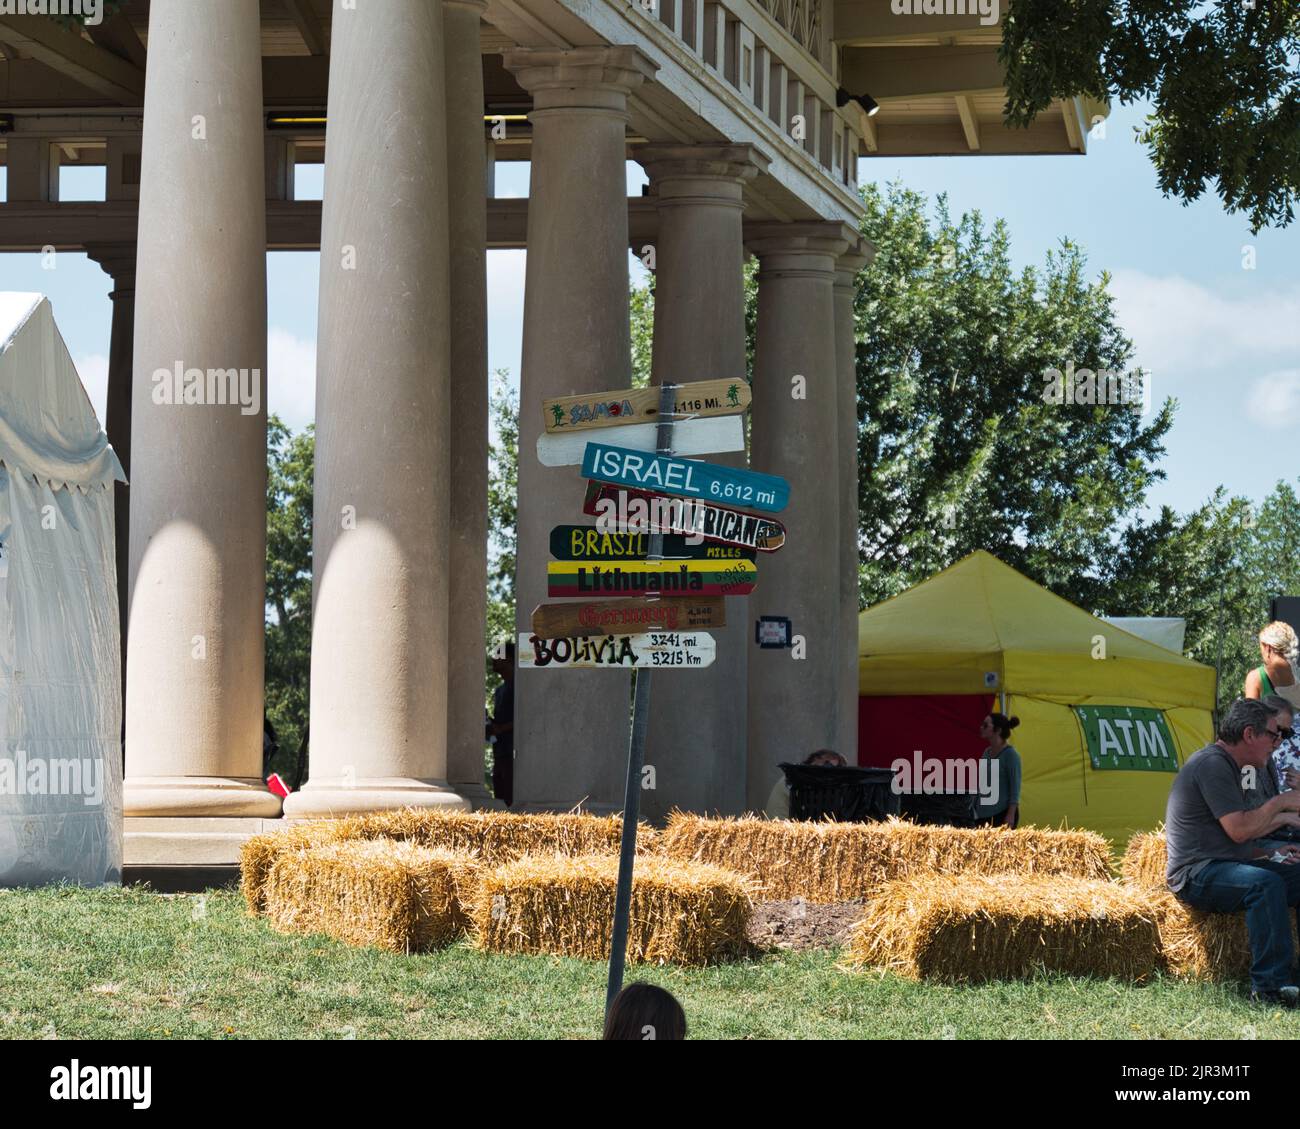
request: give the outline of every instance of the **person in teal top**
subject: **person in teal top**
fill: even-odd
[[[1013,829],[1018,825],[1021,778],[1021,760],[1018,751],[1008,742],[1012,730],[1020,724],[1018,717],[1007,717],[1000,713],[992,713],[983,720],[979,735],[989,743],[981,759],[993,761],[996,766],[997,784],[996,795],[986,796],[982,790],[975,801],[975,818],[978,825],[1005,825]],[[989,779],[989,770],[981,766],[980,781]]]

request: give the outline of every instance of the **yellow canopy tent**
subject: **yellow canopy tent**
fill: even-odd
[[[1021,718],[1011,740],[1022,757],[1021,823],[1096,829],[1122,847],[1132,832],[1151,828],[1162,819],[1173,774],[1191,753],[1211,741],[1216,671],[1106,623],[1034,583],[987,552],[977,551],[916,587],[863,612],[859,620],[859,693],[865,698],[926,695],[933,702],[1002,694],[1003,712]],[[912,734],[923,749],[927,734],[942,733],[942,725],[927,725],[923,706]],[[869,703],[863,700],[861,748],[866,755],[873,751]],[[882,750],[877,749],[862,762],[878,764]]]

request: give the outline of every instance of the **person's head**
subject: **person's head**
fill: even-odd
[[[846,767],[846,761],[840,754],[830,749],[820,749],[808,755],[802,764],[808,766]]]
[[[491,661],[491,666],[494,673],[503,679],[511,679],[514,675],[516,652],[516,645],[514,641],[507,641],[504,646],[504,657],[494,654]]]
[[[980,737],[986,740],[992,740],[995,736],[1006,742],[1010,737],[1012,729],[1018,727],[1020,723],[1019,717],[1008,717],[1001,713],[992,713],[986,716],[980,727]]]
[[[1261,701],[1277,715],[1279,731],[1283,732],[1283,738],[1289,738],[1294,725],[1294,708],[1290,702],[1278,695],[1274,694],[1264,696]]]
[[[671,993],[655,985],[637,982],[625,986],[615,998],[607,1014],[603,1036],[603,1040],[685,1040],[687,1029],[685,1013],[680,1004]]]
[[[1259,632],[1258,639],[1260,647],[1261,659],[1267,662],[1270,656],[1276,656],[1294,667],[1300,657],[1300,643],[1293,628],[1283,621],[1275,621],[1268,624]]]
[[[1262,700],[1241,698],[1233,702],[1219,725],[1219,740],[1233,752],[1242,756],[1247,763],[1261,765],[1266,762],[1280,741],[1280,729],[1276,712]]]

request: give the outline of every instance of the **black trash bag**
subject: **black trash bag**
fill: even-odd
[[[976,826],[975,805],[978,795],[970,793],[951,793],[927,794],[919,793],[903,793],[899,798],[901,802],[901,815],[906,819],[919,824],[942,825],[967,828]]]
[[[827,817],[843,822],[866,822],[881,821],[899,813],[899,795],[892,790],[894,770],[881,768],[817,766],[782,763],[781,768],[790,787],[790,819],[795,820],[820,820]]]

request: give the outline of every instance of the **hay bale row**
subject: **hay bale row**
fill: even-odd
[[[500,953],[555,954],[608,960],[619,859],[610,855],[573,857],[531,855],[483,874],[473,912],[476,941],[481,950]],[[744,954],[748,949],[746,934],[751,906],[748,885],[735,874],[719,868],[647,856],[638,860],[634,872],[627,952],[629,962],[666,962],[699,966]]]
[[[1168,892],[1148,891],[1148,896],[1156,917],[1167,967],[1172,974],[1183,979],[1220,981],[1246,979],[1249,975],[1252,960],[1244,912],[1216,913],[1193,909]],[[1294,912],[1288,912],[1294,950],[1300,953],[1300,941]]]
[[[1160,937],[1150,901],[1116,884],[1057,875],[951,876],[937,875],[893,881],[879,890],[850,937],[848,960],[852,966],[880,966],[907,978],[959,983],[1028,978],[1039,972],[1145,980],[1161,965]]]
[[[1167,862],[1166,843],[1163,824],[1154,831],[1134,833],[1130,838],[1120,864],[1122,878],[1125,883],[1134,888],[1163,891],[1167,890],[1166,877]]]
[[[449,943],[464,934],[470,923],[468,908],[481,874],[481,864],[475,858],[441,849],[422,847],[408,841],[351,839],[282,852],[271,866],[264,888],[265,910],[271,926],[281,933],[321,933],[351,945],[374,946],[393,952],[421,951]]]
[[[476,855],[484,866],[496,866],[531,853],[572,855],[618,852],[622,831],[622,817],[581,814],[516,813],[489,811],[465,812],[409,808],[292,825],[284,831],[251,837],[241,849],[241,889],[251,913],[264,911],[264,887],[270,871],[280,853],[349,840],[395,839],[426,847]],[[638,854],[654,850],[656,832],[644,823],[638,829]]]
[[[917,825],[893,819],[883,823],[801,822],[752,818],[711,819],[674,811],[660,839],[659,852],[672,858],[721,866],[752,878],[761,897],[772,901],[800,897],[822,905],[873,896],[888,882],[915,875],[955,873],[1057,875],[1102,881],[1109,877],[1110,849],[1106,840],[1094,832],[995,828],[970,829]]]

